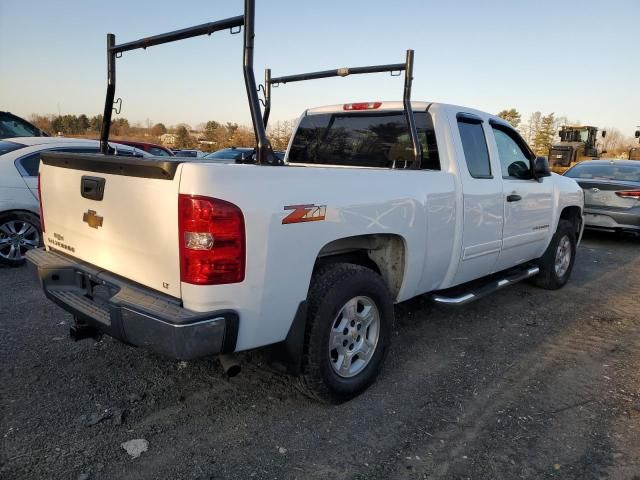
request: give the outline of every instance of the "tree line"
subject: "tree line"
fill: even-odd
[[[526,123],[522,122],[521,114],[514,107],[500,111],[497,115],[510,123],[523,137],[537,155],[547,156],[551,145],[560,141],[558,131],[562,125],[580,125],[580,121],[571,121],[565,116],[555,116],[554,112],[545,115],[538,111],[531,114]],[[616,128],[599,127],[599,132],[606,130],[606,137],[602,138],[598,133],[598,144],[608,157],[618,157],[623,156],[638,142],[632,137],[626,137]]]
[[[161,137],[166,133],[174,134],[172,147],[181,148],[198,148],[205,151],[212,151],[233,146],[240,147],[255,147],[255,137],[252,128],[232,122],[222,123],[212,120],[197,125],[195,129],[184,123],[172,126],[167,126],[162,123],[153,123],[148,119],[144,125],[140,122],[132,124],[125,117],[119,117],[111,122],[110,137],[114,140],[122,140],[141,141],[153,143],[163,143]],[[33,124],[50,135],[60,135],[91,138],[98,138],[102,127],[103,115],[97,115],[90,117],[84,114],[76,115],[41,115],[33,114],[28,118]],[[267,130],[268,135],[274,149],[283,151],[287,147],[293,128],[293,121],[276,121],[271,124]]]
[[[127,140],[160,143],[162,135],[170,133],[175,135],[175,141],[171,146],[178,148],[197,148],[208,151],[231,147],[255,147],[255,139],[253,128],[230,122],[223,123],[213,120],[197,125],[195,129],[184,123],[172,126],[166,126],[162,123],[153,123],[148,119],[144,125],[140,122],[132,124],[124,116],[111,121],[110,138],[117,140]],[[580,124],[576,121],[570,121],[566,116],[556,116],[554,112],[543,114],[539,111],[532,113],[524,123],[520,112],[514,108],[501,110],[497,115],[509,122],[523,137],[537,155],[546,156],[551,145],[559,140],[557,133],[562,125]],[[103,118],[102,115],[88,116],[84,114],[78,115],[39,115],[33,114],[29,118],[34,125],[51,135],[79,136],[89,138],[99,138]],[[632,147],[637,145],[637,141],[632,137],[626,137],[616,128],[599,128],[607,131],[606,138],[598,137],[601,149],[607,152],[607,156],[623,156]],[[277,121],[270,124],[267,133],[274,149],[285,150],[293,131],[294,121]]]

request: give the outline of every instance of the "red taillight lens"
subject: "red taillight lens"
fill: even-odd
[[[243,282],[245,274],[245,229],[242,211],[234,204],[215,198],[180,194],[178,210],[179,220],[179,237],[181,272],[181,281],[192,284],[203,285],[213,285]]]
[[[382,104],[382,102],[364,102],[360,103],[352,103],[343,105],[343,110],[348,111],[364,110],[375,109],[379,108]]]
[[[38,177],[37,189],[39,203],[40,217],[41,227],[43,234],[45,231],[45,222],[43,206],[42,202],[41,185],[41,176],[39,172]]]
[[[632,191],[630,190],[626,191],[619,191],[615,194],[622,198],[630,198],[638,200],[640,200],[640,190],[638,191]]]

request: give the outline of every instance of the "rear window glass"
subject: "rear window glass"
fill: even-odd
[[[0,155],[25,147],[25,145],[18,143],[8,141],[4,141],[0,140]]]
[[[606,180],[632,182],[636,182],[640,183],[640,166],[631,165],[603,164],[579,164],[574,167],[565,173],[565,175],[572,178],[581,179]]]
[[[324,164],[350,166],[391,168],[404,168],[413,162],[413,153],[404,112],[334,113],[308,115],[303,118],[297,130],[288,155],[288,162],[295,163]],[[440,170],[440,165],[433,123],[430,115],[425,112],[414,112],[418,136],[423,148],[422,169]]]

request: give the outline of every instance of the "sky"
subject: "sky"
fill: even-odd
[[[640,121],[640,38],[638,34],[640,0],[566,1],[463,0],[451,1],[415,0],[324,0],[320,3],[295,0],[256,0],[255,72],[259,82],[268,66],[276,76],[342,67],[404,62],[406,48],[415,49],[413,99],[458,104],[494,113],[513,107],[521,112],[524,120],[536,110],[599,127],[614,127],[630,137]],[[0,108],[26,117],[32,114],[97,114],[103,111],[106,82],[106,33],[115,33],[117,43],[242,14],[243,0],[128,0],[40,0],[20,1],[0,0]],[[208,120],[251,124],[242,71],[242,36],[223,31],[212,35],[125,53],[117,62],[117,96],[123,99],[122,115],[132,122],[197,125]],[[403,79],[383,73],[288,84],[273,90],[272,120],[292,120],[306,108],[338,103],[402,99]]]

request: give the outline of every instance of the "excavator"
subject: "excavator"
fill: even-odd
[[[551,169],[553,172],[561,174],[580,161],[599,158],[601,153],[597,148],[596,144],[598,128],[593,126],[562,126],[558,133],[561,141],[551,146],[548,158]],[[601,131],[602,138],[606,137],[606,131]]]

